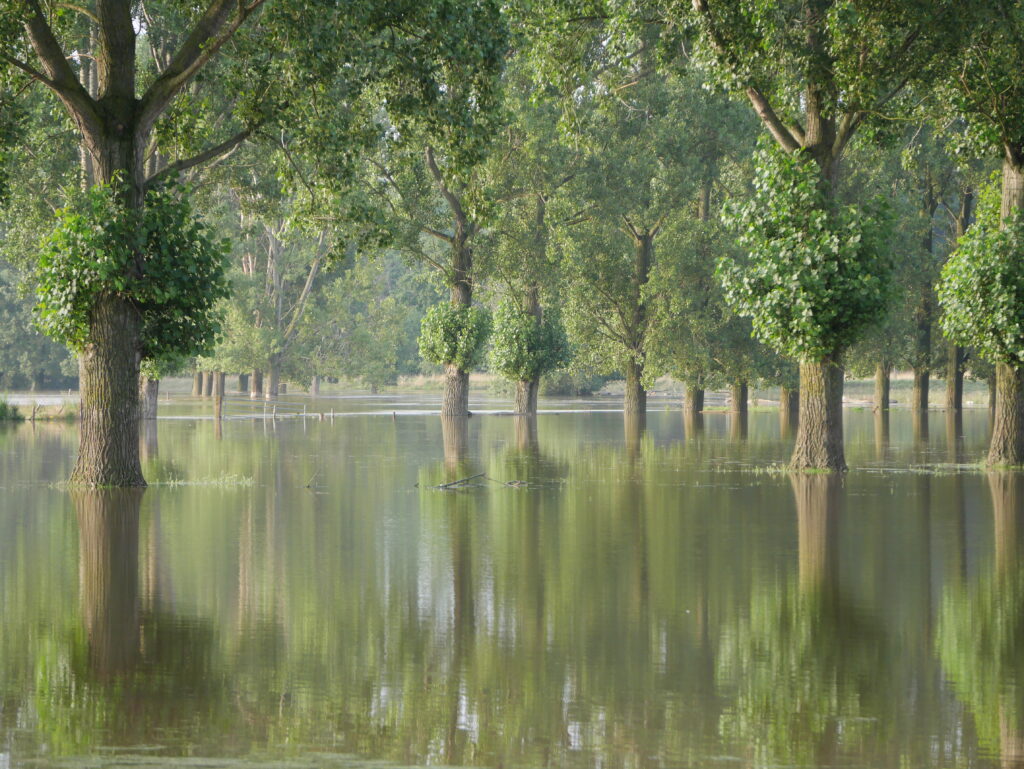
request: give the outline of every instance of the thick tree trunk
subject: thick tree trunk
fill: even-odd
[[[263,371],[254,369],[251,376],[250,385],[250,397],[254,399],[262,397],[263,393]]]
[[[271,359],[267,373],[267,380],[264,387],[264,395],[266,399],[270,399],[278,397],[280,391],[279,368],[277,361]]]
[[[153,420],[157,419],[158,405],[159,380],[150,378],[145,376],[141,376],[139,393],[140,403],[140,419],[147,420]]]
[[[249,389],[249,374],[238,374],[238,380],[237,391],[243,394],[248,393]]]
[[[996,405],[988,461],[989,466],[1013,466],[1024,465],[1024,371],[1016,370],[1005,364],[1001,363],[996,366]]]
[[[213,372],[209,371],[204,371],[202,377],[203,375],[202,391],[203,397],[211,397],[213,393]]]
[[[928,409],[929,403],[929,377],[930,373],[928,368],[915,368],[913,372],[913,382],[910,406],[914,411],[924,411]]]
[[[442,417],[465,417],[469,415],[468,396],[468,387],[469,373],[460,369],[456,364],[446,364],[444,374],[444,389],[442,398],[441,413]]]
[[[800,379],[801,409],[796,443],[790,465],[793,470],[820,470],[843,471],[847,469],[844,456],[842,414],[843,368],[833,358],[820,361],[804,362],[800,363]]]
[[[126,302],[118,298],[107,296],[97,301],[90,318],[90,339],[80,356],[80,395],[81,425],[79,454],[70,480],[74,484],[93,486],[145,486],[139,455],[139,424],[138,397],[141,331],[139,314]]]
[[[732,413],[746,414],[748,411],[748,387],[746,382],[738,382],[730,385],[729,410]]]
[[[320,395],[320,376],[314,375],[311,379],[309,391],[311,395],[315,397]]]
[[[961,411],[963,406],[963,385],[965,352],[963,348],[950,341],[947,346],[946,389],[945,406],[948,411]]]
[[[535,416],[537,412],[537,401],[539,386],[539,380],[523,380],[516,383],[515,403],[514,410],[516,414],[529,415]]]
[[[694,385],[686,385],[683,407],[684,416],[691,418],[702,413],[704,406],[704,390]]]
[[[627,361],[624,367],[625,381],[625,386],[623,408],[626,414],[646,414],[646,391],[642,385],[643,369],[643,363],[631,357]]]
[[[193,374],[192,396],[195,397],[202,397],[202,373],[197,371]]]
[[[884,363],[878,363],[875,370],[874,387],[873,407],[876,412],[888,411],[890,406],[890,367]]]

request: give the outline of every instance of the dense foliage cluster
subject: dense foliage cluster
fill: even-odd
[[[943,269],[938,289],[939,301],[943,309],[941,324],[945,333],[962,345],[975,347],[986,360],[1010,364],[1016,368],[1024,366],[1024,217],[1019,213],[1004,222],[1000,222],[1000,193],[998,184],[992,183],[984,188],[980,197],[976,222],[960,240]]]
[[[551,310],[540,319],[524,311],[512,301],[506,300],[499,304],[494,314],[494,326],[490,359],[491,365],[497,372],[511,380],[530,381],[537,379],[568,364],[570,360],[570,347],[559,316]]]
[[[457,306],[446,302],[435,305],[427,312],[422,321],[419,347],[421,355],[428,361],[441,365],[453,364],[465,371],[473,369],[483,361],[487,340],[491,331],[491,316],[485,309],[477,306]]]
[[[50,337],[80,351],[89,341],[90,314],[101,296],[112,294],[129,301],[142,317],[141,357],[154,360],[199,354],[212,348],[220,327],[216,304],[229,295],[225,272],[226,246],[214,239],[207,226],[192,213],[187,197],[171,187],[148,191],[141,211],[125,207],[119,200],[116,188],[98,184],[82,197],[81,204],[59,210],[56,227],[42,245],[36,276],[38,282],[36,316],[39,327]]]
[[[740,244],[750,252],[746,260],[724,258],[719,271],[728,302],[742,315],[752,318],[754,332],[762,342],[793,358],[816,360],[841,352],[884,312],[889,294],[889,280],[894,260],[885,243],[886,213],[881,201],[864,206],[838,205],[828,200],[821,189],[819,172],[809,157],[768,148],[758,153],[752,198],[727,209],[727,220],[737,229]]]

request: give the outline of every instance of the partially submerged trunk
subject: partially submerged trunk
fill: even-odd
[[[74,484],[90,486],[145,486],[139,455],[139,426],[138,397],[141,331],[139,313],[125,301],[117,297],[108,296],[100,299],[91,313],[89,341],[80,355],[80,405],[81,417],[79,454],[70,481]]]
[[[238,375],[237,392],[244,394],[248,393],[249,389],[249,374],[242,373]]]
[[[642,380],[643,374],[643,363],[631,357],[627,361],[624,366],[625,382],[623,409],[625,414],[646,414],[646,391],[643,386]]]
[[[202,373],[197,371],[193,374],[192,395],[194,397],[201,397],[202,393]]]
[[[729,431],[730,439],[734,441],[745,440],[748,434],[749,420],[749,414],[747,410],[730,412],[729,417]]]
[[[927,409],[913,409],[911,413],[912,421],[912,435],[915,444],[927,444],[930,438],[929,415]]]
[[[638,457],[642,447],[643,436],[646,431],[646,413],[642,411],[624,411],[624,431],[625,443],[627,454],[630,458],[634,458]]]
[[[748,386],[746,382],[738,382],[730,385],[729,394],[729,411],[732,413],[746,414],[748,410]]]
[[[820,361],[809,361],[800,363],[800,378],[801,410],[796,443],[790,465],[793,470],[818,470],[843,471],[847,469],[844,456],[842,414],[843,370],[836,358],[827,358]]]
[[[517,450],[524,452],[536,453],[539,447],[537,424],[537,417],[530,415],[518,414],[514,416],[514,426]]]
[[[159,379],[151,379],[145,376],[140,376],[140,383],[139,397],[140,407],[140,419],[145,420],[155,420],[157,417],[158,407]]]
[[[464,415],[441,415],[444,459],[448,474],[448,482],[458,480],[463,469],[462,465],[467,458],[469,441],[468,432],[468,416]]]
[[[945,408],[949,411],[961,411],[963,406],[963,393],[965,349],[950,341],[947,348],[946,383]]]
[[[1024,371],[1012,368],[1003,362],[996,366],[996,399],[991,441],[987,462],[989,466],[1015,466],[1024,465]]]
[[[701,414],[704,408],[704,389],[691,384],[687,384],[683,404],[683,408],[684,416],[690,419],[697,415]]]
[[[251,376],[250,385],[250,397],[254,399],[262,397],[263,393],[263,375],[262,370],[254,369]]]
[[[876,412],[881,411],[888,412],[890,405],[890,368],[888,364],[884,363],[878,363],[875,370],[874,383],[873,407]]]
[[[312,376],[309,389],[310,395],[314,396],[319,396],[320,392],[320,377],[317,375]]]
[[[516,388],[514,410],[517,415],[531,415],[535,416],[537,412],[537,402],[539,386],[539,380],[521,380],[516,383]]]
[[[279,377],[280,373],[278,361],[272,357],[269,363],[266,380],[264,384],[264,395],[266,399],[276,398],[279,394],[280,388],[280,382]]]
[[[880,410],[874,412],[874,419],[876,458],[880,461],[885,459],[889,447],[890,427],[890,413],[888,409]]]
[[[446,364],[444,372],[444,388],[442,398],[441,415],[445,417],[465,417],[469,415],[468,400],[468,391],[469,373],[462,370],[455,364]]]
[[[913,381],[910,408],[916,411],[923,411],[928,409],[929,403],[929,385],[930,373],[927,368],[918,368],[913,371]]]
[[[202,377],[203,375],[202,393],[203,397],[212,397],[213,393],[213,372],[209,371],[204,371]]]

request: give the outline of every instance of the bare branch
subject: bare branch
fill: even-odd
[[[756,112],[777,142],[788,152],[795,152],[800,149],[802,145],[789,128],[785,126],[772,107],[766,96],[756,88],[751,86],[746,88],[746,93]]]
[[[457,196],[450,190],[445,182],[443,175],[436,163],[433,147],[428,145],[425,151],[425,157],[427,166],[431,174],[434,178],[442,195],[448,203],[457,220],[464,223],[468,220]]]
[[[251,135],[253,128],[247,127],[228,139],[194,156],[176,161],[152,176],[145,183],[145,187],[161,183],[183,171],[211,160],[231,153]]]

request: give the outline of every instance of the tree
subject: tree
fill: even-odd
[[[493,347],[491,353],[491,365],[499,373],[516,383],[515,413],[520,414],[535,415],[537,410],[537,396],[538,384],[541,377],[566,365],[570,359],[570,351],[567,338],[558,313],[550,310],[538,318],[536,314],[522,309],[511,300],[505,299],[499,305],[494,317]]]

